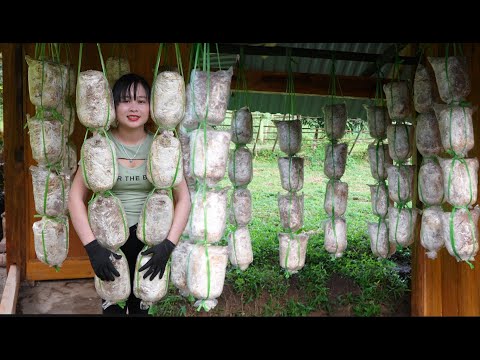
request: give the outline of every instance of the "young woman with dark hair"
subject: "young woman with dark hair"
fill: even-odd
[[[153,139],[153,134],[144,128],[150,116],[150,86],[144,78],[135,74],[126,74],[117,80],[112,90],[115,107],[117,127],[111,129],[106,133],[115,145],[119,168],[118,180],[111,191],[121,200],[127,217],[130,234],[128,240],[121,248],[129,264],[130,275],[133,283],[136,259],[144,245],[136,236],[137,223],[145,201],[153,186],[147,179],[147,158]],[[74,228],[87,252],[95,274],[104,281],[113,281],[119,274],[110,260],[111,251],[101,246],[95,238],[88,221],[87,210],[85,203],[88,193],[80,170],[76,174],[71,187],[69,198],[69,211]],[[162,278],[166,264],[187,223],[191,204],[188,189],[184,178],[180,184],[173,188],[174,210],[173,222],[168,235],[165,240],[149,249],[144,253],[153,254],[152,258],[139,270],[144,272],[144,278],[150,276],[150,280],[154,279],[157,275]],[[103,314],[125,314],[128,308],[128,314],[141,314],[145,315],[149,312],[140,308],[141,300],[135,297],[132,290],[124,309],[115,304],[107,307],[103,310]]]

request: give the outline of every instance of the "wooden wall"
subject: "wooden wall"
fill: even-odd
[[[426,253],[420,243],[417,231],[417,238],[413,246],[412,267],[412,316],[480,316],[480,265],[477,261],[472,263],[476,266],[472,269],[464,262],[457,262],[444,247],[438,254],[438,259],[432,260],[427,258]],[[463,52],[468,60],[471,83],[471,92],[467,100],[474,105],[480,105],[480,44],[467,44],[462,44]],[[469,158],[475,157],[480,158],[480,136],[479,113],[477,110],[473,115],[473,122],[475,137],[475,147],[468,154]],[[435,44],[426,53],[431,56],[445,56],[445,44]],[[451,210],[448,206],[444,206],[446,212]],[[449,55],[453,53],[451,45]],[[476,258],[480,257],[480,252]]]
[[[3,59],[3,90],[4,105],[3,109],[4,123],[4,154],[5,164],[4,168],[5,220],[8,225],[5,230],[7,257],[7,270],[11,264],[16,264],[22,278],[25,277],[26,248],[25,244],[28,231],[27,215],[28,211],[26,194],[27,188],[32,185],[26,183],[26,167],[24,142],[27,131],[23,128],[24,122],[25,104],[24,100],[26,83],[24,75],[23,58],[23,50],[21,45],[1,43],[0,48]]]

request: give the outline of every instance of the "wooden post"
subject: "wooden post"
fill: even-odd
[[[262,121],[265,119],[265,115],[263,112],[261,115],[261,119],[259,125],[259,138],[261,143],[263,144],[265,140],[265,122]]]
[[[318,126],[316,129],[315,127],[314,138],[312,142],[312,149],[315,150],[316,150],[316,149],[318,145],[318,133],[319,131]]]
[[[256,147],[258,140],[260,132],[260,130],[262,126],[263,114],[262,114],[259,121],[259,125],[255,141],[253,149],[253,152],[255,158],[257,154],[256,151]]]
[[[6,232],[7,268],[16,263],[20,279],[24,279],[26,269],[25,265],[27,237],[28,224],[27,217],[28,210],[26,207],[27,201],[25,189],[29,186],[26,180],[28,175],[25,162],[25,139],[28,137],[24,128],[25,121],[24,117],[26,73],[23,71],[25,64],[22,44],[9,43],[0,45],[3,58],[3,69],[4,75],[3,79],[4,95],[4,125],[5,193],[6,222],[8,226]]]
[[[278,131],[277,131],[275,140],[274,144],[272,148],[272,152],[274,151],[278,140]]]

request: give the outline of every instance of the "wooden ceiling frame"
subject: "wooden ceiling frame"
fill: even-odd
[[[224,43],[211,44],[210,48],[215,50],[218,45],[218,52],[225,54],[240,54],[241,47],[245,55],[272,56],[286,56],[287,50],[291,51],[291,56],[312,58],[329,59],[335,58],[337,60],[370,62],[381,65],[393,62],[395,58],[395,51],[400,51],[409,44],[405,43],[393,45],[387,49],[384,53],[380,54],[354,52],[338,51],[318,49],[297,48],[280,46],[259,46],[242,44]],[[417,57],[405,56],[398,57],[404,65],[416,65],[418,61]],[[373,65],[374,69],[372,73],[370,66],[361,76],[369,76],[375,73],[376,65]]]
[[[395,61],[396,54],[409,44],[405,43],[392,45],[382,54],[362,53],[316,49],[296,48],[280,46],[261,46],[236,43],[209,44],[211,49],[217,49],[220,54],[240,54],[241,49],[245,55],[269,56],[286,56],[287,50],[291,52],[291,56],[313,58],[330,59],[334,58],[338,60],[372,62],[362,76],[344,76],[338,75],[337,78],[342,85],[344,96],[355,98],[375,98],[376,78],[372,76],[376,71],[377,67]],[[285,93],[285,85],[287,81],[287,72],[282,72],[247,70],[246,79],[250,91],[273,93]],[[330,74],[295,73],[295,91],[299,94],[327,96],[329,92]],[[405,65],[416,65],[418,61],[417,57],[407,56],[399,56],[400,61]],[[231,89],[236,89],[236,74],[232,79]]]

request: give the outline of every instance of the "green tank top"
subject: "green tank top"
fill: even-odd
[[[145,160],[142,164],[134,168],[128,168],[118,163],[118,174],[117,181],[111,191],[121,200],[127,217],[128,225],[130,227],[138,223],[146,198],[150,191],[154,188],[153,184],[148,181],[147,176],[147,159],[154,137],[152,133],[148,132],[147,137],[139,149],[135,157],[136,160]],[[137,151],[138,145],[131,146],[122,144],[108,131],[107,133],[109,137],[115,145],[117,158],[133,158]]]

